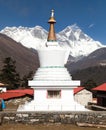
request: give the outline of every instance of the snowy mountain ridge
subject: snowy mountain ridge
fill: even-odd
[[[68,26],[63,30],[57,34],[57,41],[59,42],[60,46],[65,48],[69,50],[67,51],[70,51],[70,54],[71,56],[76,58],[89,55],[92,52],[102,47],[105,47],[99,41],[95,41],[81,30],[75,23],[74,25]],[[18,27],[7,27],[0,31],[0,33],[2,33],[10,37],[16,41],[29,48],[33,48],[36,49],[40,47],[45,45],[45,43],[47,40],[47,36],[48,32],[43,28],[40,26],[36,26],[32,28],[24,27],[20,26]]]

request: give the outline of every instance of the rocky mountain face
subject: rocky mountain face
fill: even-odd
[[[85,56],[87,56],[92,52],[104,46],[98,41],[95,41],[90,37],[83,32],[78,26],[74,24],[74,25],[69,26],[67,27],[63,30],[57,34],[57,39],[60,45],[61,46],[69,50],[70,52],[70,56],[73,57],[72,61],[74,60],[78,60]],[[19,26],[21,27],[7,27],[2,30],[1,29],[1,33],[5,34],[26,47],[36,49],[40,47],[45,45],[45,43],[47,40],[47,34],[48,32],[44,29],[42,27],[38,26],[32,27],[34,28],[23,27]],[[70,58],[69,60],[71,60]]]
[[[106,48],[102,48],[98,49],[93,52],[86,57],[85,57],[80,60],[79,61],[70,63],[70,61],[67,65],[67,67],[68,67],[70,72],[78,70],[82,70],[88,68],[88,67],[101,66],[106,66]]]
[[[16,69],[18,73],[19,73],[21,77],[28,74],[31,71],[36,71],[37,67],[38,69],[39,63],[37,55],[37,52],[33,51],[32,51],[29,49],[23,46],[7,36],[3,34],[0,34],[0,70],[2,69],[3,65],[3,60],[8,57],[10,57],[14,60],[16,61]]]

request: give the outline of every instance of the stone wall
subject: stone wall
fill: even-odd
[[[30,124],[51,123],[55,123],[70,124],[85,123],[92,124],[105,125],[106,127],[106,111],[104,112],[100,111],[102,112],[47,112],[49,113],[45,112],[36,112],[38,113],[34,112],[1,112],[0,115],[0,121],[1,125],[3,123],[17,123]]]
[[[75,101],[84,106],[87,106],[88,104],[88,102],[92,102],[92,92],[89,91],[85,89],[83,89],[83,90],[75,94],[74,97]]]

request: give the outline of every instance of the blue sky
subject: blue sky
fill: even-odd
[[[57,33],[62,30],[67,26],[69,25],[76,24],[83,30],[83,32],[87,34],[95,40],[97,40],[101,42],[102,44],[106,44],[106,0],[0,0],[0,30],[7,26],[16,26],[33,27],[37,25],[41,26],[47,30],[48,30],[49,26],[47,23],[48,20],[50,16],[50,12],[52,8],[53,9],[55,10],[55,18],[57,22],[56,26],[55,24],[55,29]]]

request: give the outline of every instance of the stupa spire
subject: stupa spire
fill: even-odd
[[[48,41],[56,41],[56,37],[55,32],[54,25],[56,22],[55,18],[54,17],[54,10],[51,10],[51,16],[48,22],[50,25],[48,36],[47,42]]]

